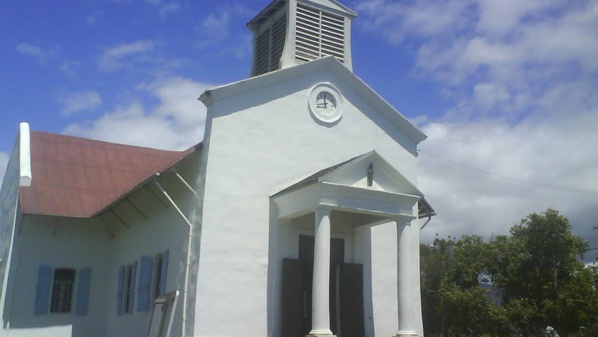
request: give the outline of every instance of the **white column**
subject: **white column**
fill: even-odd
[[[396,222],[397,226],[397,273],[398,309],[398,321],[399,331],[396,337],[413,336],[418,336],[416,329],[416,316],[418,313],[419,307],[416,300],[412,297],[414,294],[414,287],[420,287],[412,283],[414,279],[412,274],[414,270],[413,266],[418,260],[414,255],[414,250],[412,245],[420,243],[418,242],[413,242],[412,230],[418,230],[412,226],[410,220],[400,220]]]
[[[331,221],[330,216],[331,209],[326,207],[319,207],[315,213],[315,236],[314,253],[313,276],[312,299],[312,328],[308,336],[331,336],[332,332],[330,328],[329,293],[330,260]]]

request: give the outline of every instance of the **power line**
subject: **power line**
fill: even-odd
[[[491,175],[510,180],[522,183],[539,186],[547,188],[556,189],[570,192],[591,194],[598,195],[598,191],[593,191],[577,189],[534,182],[504,175],[482,169],[470,166],[448,159],[444,158],[425,152],[418,150],[418,152],[433,158],[450,163],[454,165]]]

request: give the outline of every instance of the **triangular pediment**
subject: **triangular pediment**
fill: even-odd
[[[351,71],[330,55],[329,57],[308,62],[294,67],[278,70],[248,79],[214,88],[203,93],[199,98],[208,108],[208,115],[211,111],[210,107],[216,102],[221,101],[250,92],[254,92],[263,88],[280,88],[280,84],[300,78],[304,78],[316,74],[320,77],[333,77],[340,81],[358,95],[361,100],[371,106],[370,111],[386,118],[388,125],[400,131],[416,145],[428,137]],[[250,104],[251,100],[246,100],[246,104]],[[238,110],[246,108],[240,106]]]
[[[418,195],[422,196],[422,193],[396,169],[377,153],[374,151],[355,158],[332,170],[319,178],[320,182],[330,183],[360,188],[366,188],[381,191],[396,193]]]
[[[362,188],[393,193],[417,195],[423,197],[421,191],[375,151],[370,152],[330,167],[321,170],[277,193],[282,194],[305,187],[312,184],[319,183],[326,183],[358,188]]]

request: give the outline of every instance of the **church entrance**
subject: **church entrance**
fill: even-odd
[[[363,265],[344,263],[344,250],[345,244],[344,239],[331,238],[330,267],[330,290],[329,294],[330,320],[330,326],[333,334],[339,337],[364,337],[365,333],[364,327],[363,296]],[[299,235],[299,250],[298,259],[283,259],[282,300],[282,337],[303,337],[309,334],[311,327],[311,315],[314,248],[314,236]]]

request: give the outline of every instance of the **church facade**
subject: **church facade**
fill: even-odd
[[[417,187],[417,145],[427,137],[352,72],[350,29],[355,13],[335,0],[275,0],[248,24],[255,37],[251,78],[197,94],[208,109],[203,142],[181,153],[114,144],[29,130],[25,123],[20,129],[0,193],[0,218],[1,336],[233,336],[237,335],[280,336],[423,336],[419,279],[419,219],[430,218],[434,211]],[[166,315],[156,315],[155,305],[171,294],[173,299]]]

